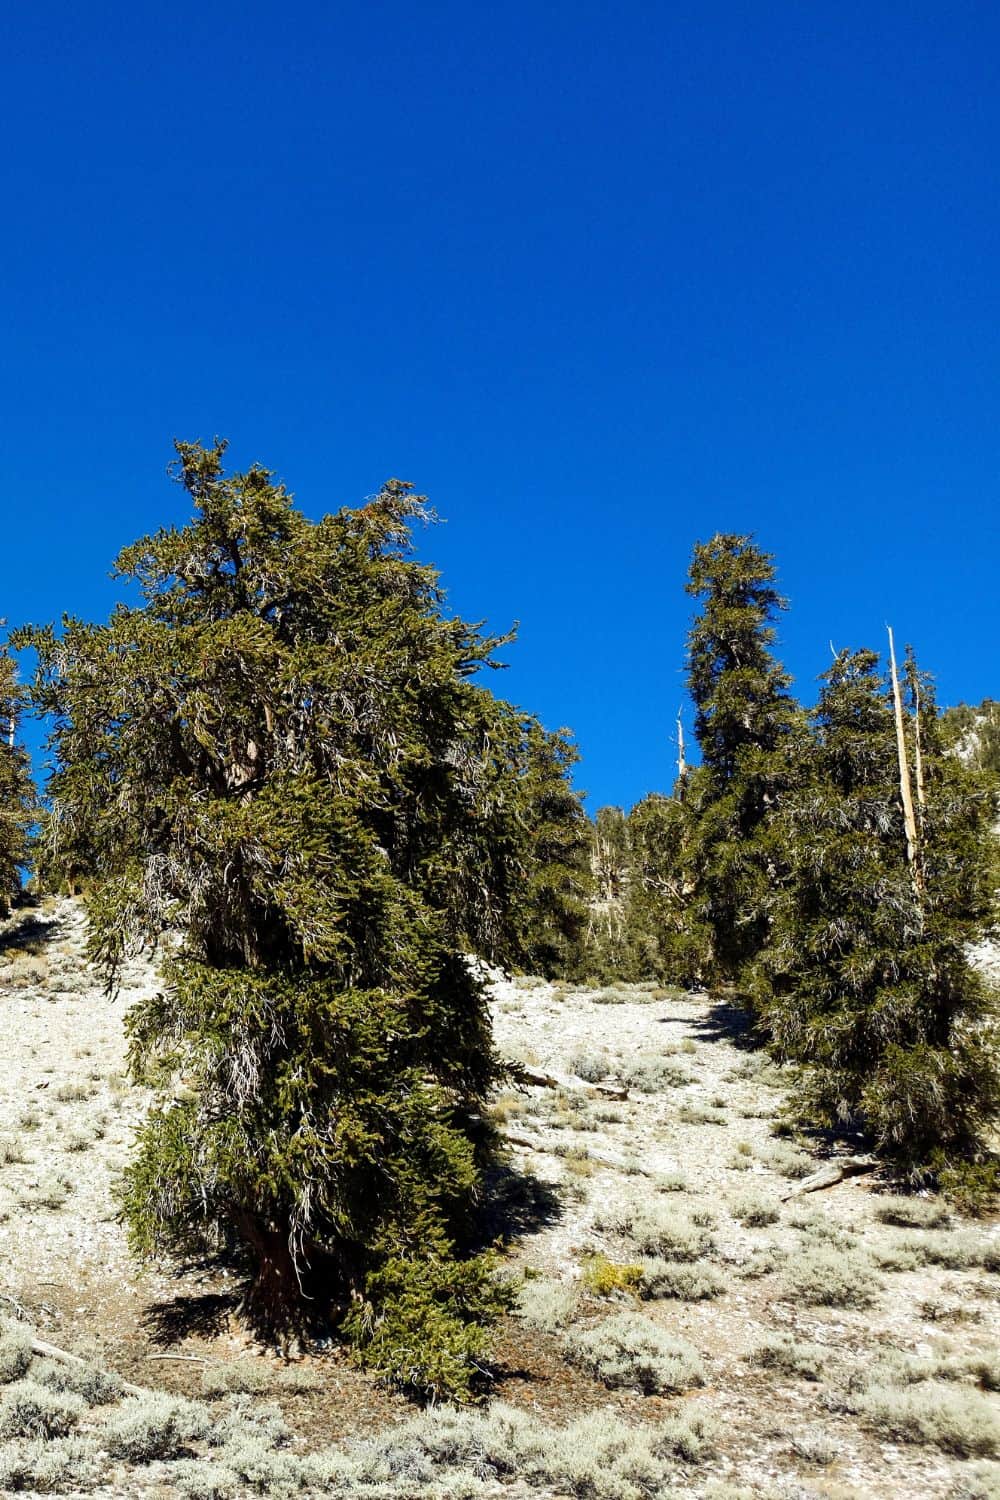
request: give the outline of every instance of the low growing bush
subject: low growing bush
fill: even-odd
[[[0,1398],[0,1438],[47,1438],[65,1436],[76,1425],[84,1410],[84,1403],[78,1396],[55,1392],[33,1379],[25,1378],[7,1386]]]
[[[914,1388],[875,1387],[858,1398],[855,1409],[875,1428],[901,1441],[932,1446],[961,1457],[997,1457],[1000,1453],[1000,1416],[994,1403],[977,1391],[960,1389],[928,1381]]]
[[[135,1463],[143,1463],[174,1457],[190,1441],[207,1437],[212,1429],[212,1418],[207,1408],[196,1403],[160,1392],[151,1392],[138,1396],[129,1396],[108,1420],[103,1433],[104,1446],[112,1457]]]
[[[804,1249],[785,1269],[785,1287],[791,1299],[809,1306],[822,1306],[865,1308],[874,1305],[881,1285],[870,1263],[857,1255],[825,1246]]]
[[[690,1344],[671,1337],[648,1319],[636,1313],[621,1313],[605,1320],[594,1327],[574,1332],[567,1341],[567,1351],[572,1361],[589,1371],[611,1388],[636,1387],[646,1394],[679,1391],[704,1384],[705,1374],[700,1356]]]

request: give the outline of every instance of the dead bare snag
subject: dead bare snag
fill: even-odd
[[[907,859],[918,898],[924,893],[920,860],[920,848],[912,794],[907,752],[902,698],[897,670],[892,627],[888,626],[890,665],[899,771],[900,794],[904,820]]]

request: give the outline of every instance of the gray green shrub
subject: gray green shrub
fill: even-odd
[[[609,1387],[635,1387],[647,1394],[683,1390],[704,1384],[705,1376],[703,1362],[695,1349],[685,1341],[673,1338],[648,1319],[638,1314],[622,1312],[590,1328],[574,1331],[566,1340],[567,1353],[573,1362],[588,1370]]]

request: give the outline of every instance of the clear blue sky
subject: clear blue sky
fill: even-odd
[[[501,689],[545,720],[577,731],[591,807],[667,787],[689,604],[682,587],[691,543],[719,529],[752,530],[777,557],[791,605],[780,649],[806,698],[835,645],[882,644],[887,618],[937,675],[944,702],[1000,695],[996,655],[1000,364],[1000,10],[990,3],[765,3],[364,3],[38,4],[6,7],[2,27],[3,308],[0,613],[15,621],[106,614],[115,594],[106,574],[118,546],[187,512],[165,475],[172,437],[229,436],[233,463],[264,462],[284,477],[309,515],[359,501],[390,474],[414,481],[448,522],[423,540],[459,612],[522,631]]]

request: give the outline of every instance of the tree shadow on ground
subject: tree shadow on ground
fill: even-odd
[[[182,1294],[151,1304],[142,1315],[141,1325],[155,1343],[168,1346],[177,1344],[190,1336],[216,1336],[227,1329],[240,1301],[237,1292],[225,1293]]]
[[[563,1212],[558,1192],[554,1185],[506,1164],[494,1168],[486,1174],[483,1201],[476,1221],[475,1244],[478,1249],[500,1241],[506,1245],[529,1234],[536,1233],[560,1220]]]
[[[766,1044],[766,1038],[751,1011],[740,1005],[732,998],[719,998],[714,1001],[704,1015],[688,1023],[701,1041],[709,1042],[727,1042],[740,1050],[749,1051],[761,1051]]]
[[[36,954],[59,936],[59,923],[53,919],[31,914],[19,921],[11,920],[0,933],[0,953],[17,953]]]

